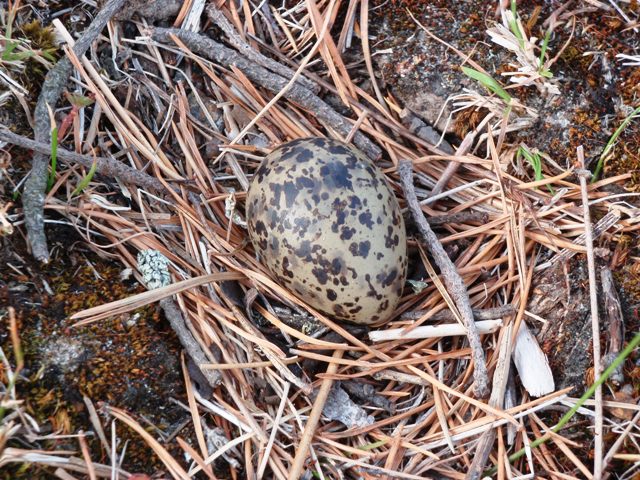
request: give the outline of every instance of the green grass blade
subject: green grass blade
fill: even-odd
[[[537,182],[544,179],[542,172],[542,159],[539,153],[535,152],[535,153],[530,152],[526,146],[522,145],[518,148],[517,157],[524,157],[534,170],[534,178]],[[553,195],[555,194],[554,190],[549,184],[547,187],[550,193]]]
[[[72,196],[78,195],[80,193],[86,188],[91,181],[96,171],[97,166],[97,162],[98,161],[94,160],[90,169],[86,176],[82,179],[75,190],[73,191]]]
[[[545,56],[548,46],[548,42],[549,44],[551,34],[551,30],[550,29],[546,31],[544,39],[541,48],[540,57],[539,55],[540,70],[543,70],[543,68],[545,61]]]
[[[596,181],[601,173],[604,166],[604,162],[611,151],[616,141],[622,132],[635,117],[640,114],[640,105],[628,116],[625,119],[622,123],[610,138],[603,151],[599,159],[591,181],[592,183]]]
[[[47,191],[50,191],[55,181],[57,162],[58,133],[57,127],[54,127],[51,132],[51,170],[48,178],[47,185]]]
[[[509,21],[509,25],[510,29],[515,36],[518,40],[521,47],[525,46],[524,45],[524,36],[519,27],[517,21],[518,18],[515,0],[511,0],[511,11],[513,18]]]
[[[488,75],[471,68],[462,66],[462,70],[467,76],[480,83],[486,88],[503,99],[506,103],[511,104],[512,98],[503,88],[497,81]]]

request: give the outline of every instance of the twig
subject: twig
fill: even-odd
[[[232,24],[215,5],[211,4],[206,8],[206,13],[210,20],[214,22],[226,35],[230,44],[248,59],[289,80],[296,73],[288,67],[270,58],[266,57],[254,49],[242,39]],[[296,81],[303,87],[318,93],[321,90],[312,81],[304,77],[299,77]]]
[[[510,362],[511,354],[512,324],[502,331],[503,337],[500,346],[498,361],[494,374],[491,396],[489,400],[489,405],[498,408],[503,408],[503,402],[509,376]],[[485,466],[491,452],[496,435],[496,428],[490,428],[483,433],[478,443],[472,463],[465,478],[468,480],[477,480],[481,478]]]
[[[459,224],[473,222],[487,223],[489,220],[489,214],[485,212],[465,211],[451,214],[447,214],[441,215],[427,219],[430,226],[437,226],[445,224]]]
[[[585,235],[585,245],[587,249],[587,259],[589,282],[590,303],[592,324],[594,377],[598,378],[601,374],[600,341],[600,325],[599,320],[595,263],[589,206],[589,200],[587,182],[592,173],[585,169],[583,146],[578,146],[577,151],[578,160],[580,168],[575,170],[579,178],[583,207]],[[602,389],[599,385],[595,391],[595,420],[594,443],[594,478],[601,478],[603,463],[603,418]]]
[[[402,160],[398,166],[398,170],[407,202],[410,210],[428,249],[441,271],[444,282],[458,309],[462,320],[467,329],[467,333],[474,363],[475,395],[481,398],[488,394],[488,377],[485,360],[478,332],[475,324],[467,290],[453,263],[452,263],[442,245],[426,221],[415,193],[413,182],[412,165],[410,161]]]
[[[177,29],[154,28],[152,38],[157,41],[168,42],[171,35],[175,35],[196,53],[225,66],[233,65],[240,69],[249,79],[272,92],[277,94],[287,86],[288,80],[244,58],[234,51],[203,35]],[[312,112],[316,115],[316,119],[328,129],[336,131],[345,137],[352,131],[352,125],[344,118],[311,91],[297,84],[293,84],[284,94],[284,97]],[[369,158],[376,159],[381,157],[381,149],[360,132],[356,132],[353,141]]]
[[[415,339],[436,338],[454,336],[466,335],[466,330],[465,326],[457,323],[448,323],[437,325],[433,325],[421,326],[408,330],[404,328],[381,330],[377,331],[373,330],[368,333],[370,340],[374,342],[402,339]],[[488,334],[493,333],[499,329],[502,325],[502,320],[493,319],[495,320],[486,320],[475,323],[479,334]]]
[[[430,197],[441,193],[447,185],[449,181],[460,167],[461,163],[456,161],[451,161],[447,166],[430,193]],[[472,146],[477,133],[474,131],[468,133],[465,137],[462,142],[456,150],[453,156],[464,156],[469,151]]]
[[[33,256],[38,260],[47,264],[49,260],[49,254],[44,227],[44,212],[45,192],[47,181],[49,156],[38,152],[33,158],[31,172],[25,184],[22,196],[27,233]],[[47,73],[35,110],[34,119],[35,123],[34,132],[35,141],[46,143],[50,143],[51,127],[49,113],[49,108],[54,109],[72,71],[72,65],[68,58],[63,58]],[[76,55],[82,56],[87,50],[114,14],[125,4],[125,0],[109,0],[95,18],[76,43],[73,49]]]
[[[333,378],[324,378],[321,385],[312,410],[307,420],[304,431],[297,448],[295,457],[287,478],[290,480],[297,480],[300,478],[311,442],[328,396],[333,382]],[[331,362],[327,368],[326,375],[329,377],[337,372],[339,364],[335,362]],[[339,360],[343,354],[343,350],[335,350],[333,356],[334,360]]]
[[[159,303],[163,309],[166,317],[181,343],[196,365],[200,365],[210,363],[209,359],[189,330],[179,309],[171,298],[163,298]],[[206,379],[213,389],[220,383],[221,375],[219,371],[199,367],[202,374]]]
[[[499,319],[514,314],[515,310],[513,306],[509,304],[498,307],[485,309],[472,309],[473,316],[476,321],[485,320],[490,320]],[[457,319],[451,310],[442,310],[428,319],[433,322],[444,321],[453,321]],[[417,320],[423,317],[427,312],[427,310],[417,310],[403,313],[400,318],[404,320]]]
[[[96,157],[80,154],[57,147],[57,158],[69,163],[73,162],[81,165],[87,168],[91,168],[94,161],[96,162],[96,172],[103,175],[119,179],[126,183],[134,185],[160,193],[167,193],[166,187],[158,180],[143,172],[130,167],[125,164],[113,159],[104,157]],[[14,133],[5,128],[0,128],[0,140],[20,147],[29,149],[42,154],[46,154],[51,151],[51,146],[48,142],[39,142]]]

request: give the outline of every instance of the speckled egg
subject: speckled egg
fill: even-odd
[[[289,142],[272,151],[257,170],[247,195],[246,207],[249,236],[261,260],[281,283],[307,304],[333,319],[365,324],[383,321],[391,315],[397,305],[406,279],[407,265],[406,231],[398,203],[381,171],[366,157],[352,146],[339,141],[323,138],[306,138]]]

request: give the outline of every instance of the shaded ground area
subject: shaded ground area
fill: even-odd
[[[53,433],[67,435],[93,430],[83,398],[90,398],[97,410],[104,403],[138,413],[145,421],[148,432],[159,438],[169,438],[178,435],[188,438],[192,433],[187,423],[191,415],[174,401],[186,402],[179,360],[180,346],[173,333],[153,306],[126,315],[81,327],[73,327],[70,314],[144,291],[135,280],[123,278],[122,268],[114,262],[101,258],[84,246],[82,240],[72,228],[67,226],[52,226],[47,232],[52,240],[52,262],[44,268],[32,261],[19,234],[1,239],[0,260],[0,313],[2,320],[0,331],[0,347],[9,354],[13,351],[8,329],[7,307],[15,309],[25,360],[24,378],[17,385],[20,398],[28,399],[26,410],[44,430],[39,433],[44,436]],[[151,456],[141,439],[122,428],[117,434],[128,442],[125,468],[132,472],[153,472],[159,465],[157,457]],[[2,478],[51,478],[43,471],[18,466],[14,468],[3,468]],[[36,442],[44,449],[79,449],[77,441],[70,438],[66,443],[60,440]],[[88,439],[96,462],[105,461],[105,453],[97,438],[91,435]]]

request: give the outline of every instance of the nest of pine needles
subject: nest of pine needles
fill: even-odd
[[[504,402],[510,361],[521,325],[539,320],[525,314],[535,278],[573,255],[586,253],[578,158],[565,166],[545,161],[540,179],[530,177],[506,135],[517,113],[509,111],[492,122],[478,122],[470,147],[451,154],[412,128],[395,99],[384,94],[374,71],[368,38],[366,9],[343,5],[337,21],[339,2],[308,2],[286,8],[248,7],[237,10],[186,2],[174,23],[177,29],[152,28],[133,17],[127,29],[115,21],[82,59],[65,49],[75,69],[69,91],[90,101],[80,105],[59,148],[74,151],[84,164],[59,152],[63,164],[47,196],[45,211],[67,217],[92,248],[130,268],[142,283],[137,255],[152,249],[167,259],[171,283],[133,298],[76,314],[77,322],[84,324],[158,301],[203,375],[196,380],[185,366],[184,371],[196,440],[194,446],[177,439],[190,461],[174,458],[146,431],[135,414],[110,405],[101,412],[140,433],[174,478],[286,478],[306,472],[320,478],[462,478],[476,467],[474,456],[483,448],[487,458],[476,473],[495,466],[501,476],[542,470],[559,479],[567,469],[588,473],[583,445],[554,432],[548,448],[533,449],[510,463],[506,458],[549,431],[557,417],[539,413],[571,401],[566,390],[553,390],[534,399],[520,382],[510,379],[512,403]],[[382,167],[403,209],[409,206],[397,167],[403,159],[411,162],[416,197],[465,284],[472,309],[496,320],[495,327],[480,336],[489,376],[495,384],[490,399],[475,397],[473,357],[465,334],[411,337],[420,327],[456,323],[447,292],[418,231],[409,220],[410,244],[415,272],[392,319],[377,329],[374,343],[365,331],[311,315],[304,302],[282,287],[256,258],[243,223],[245,192],[264,155],[283,142],[307,136],[328,136],[354,143]],[[592,183],[587,190],[594,220],[609,219],[598,238],[604,244],[637,230],[638,208],[620,201],[605,188],[627,179],[630,173]],[[127,471],[95,465],[85,456],[75,470],[128,479]],[[143,176],[116,178],[108,175],[108,162],[118,162]],[[438,196],[428,194],[452,162],[460,164]],[[306,426],[313,415],[319,416],[305,447],[303,467],[296,466]],[[361,59],[348,65],[343,58],[344,45],[360,43]],[[486,100],[501,112],[499,97]],[[67,108],[55,115],[61,122],[69,114]],[[327,404],[346,411],[331,415]],[[92,172],[92,157],[104,162]],[[109,463],[119,465],[116,448]],[[478,103],[484,93],[474,93],[473,106]],[[563,464],[550,451],[564,454]]]

